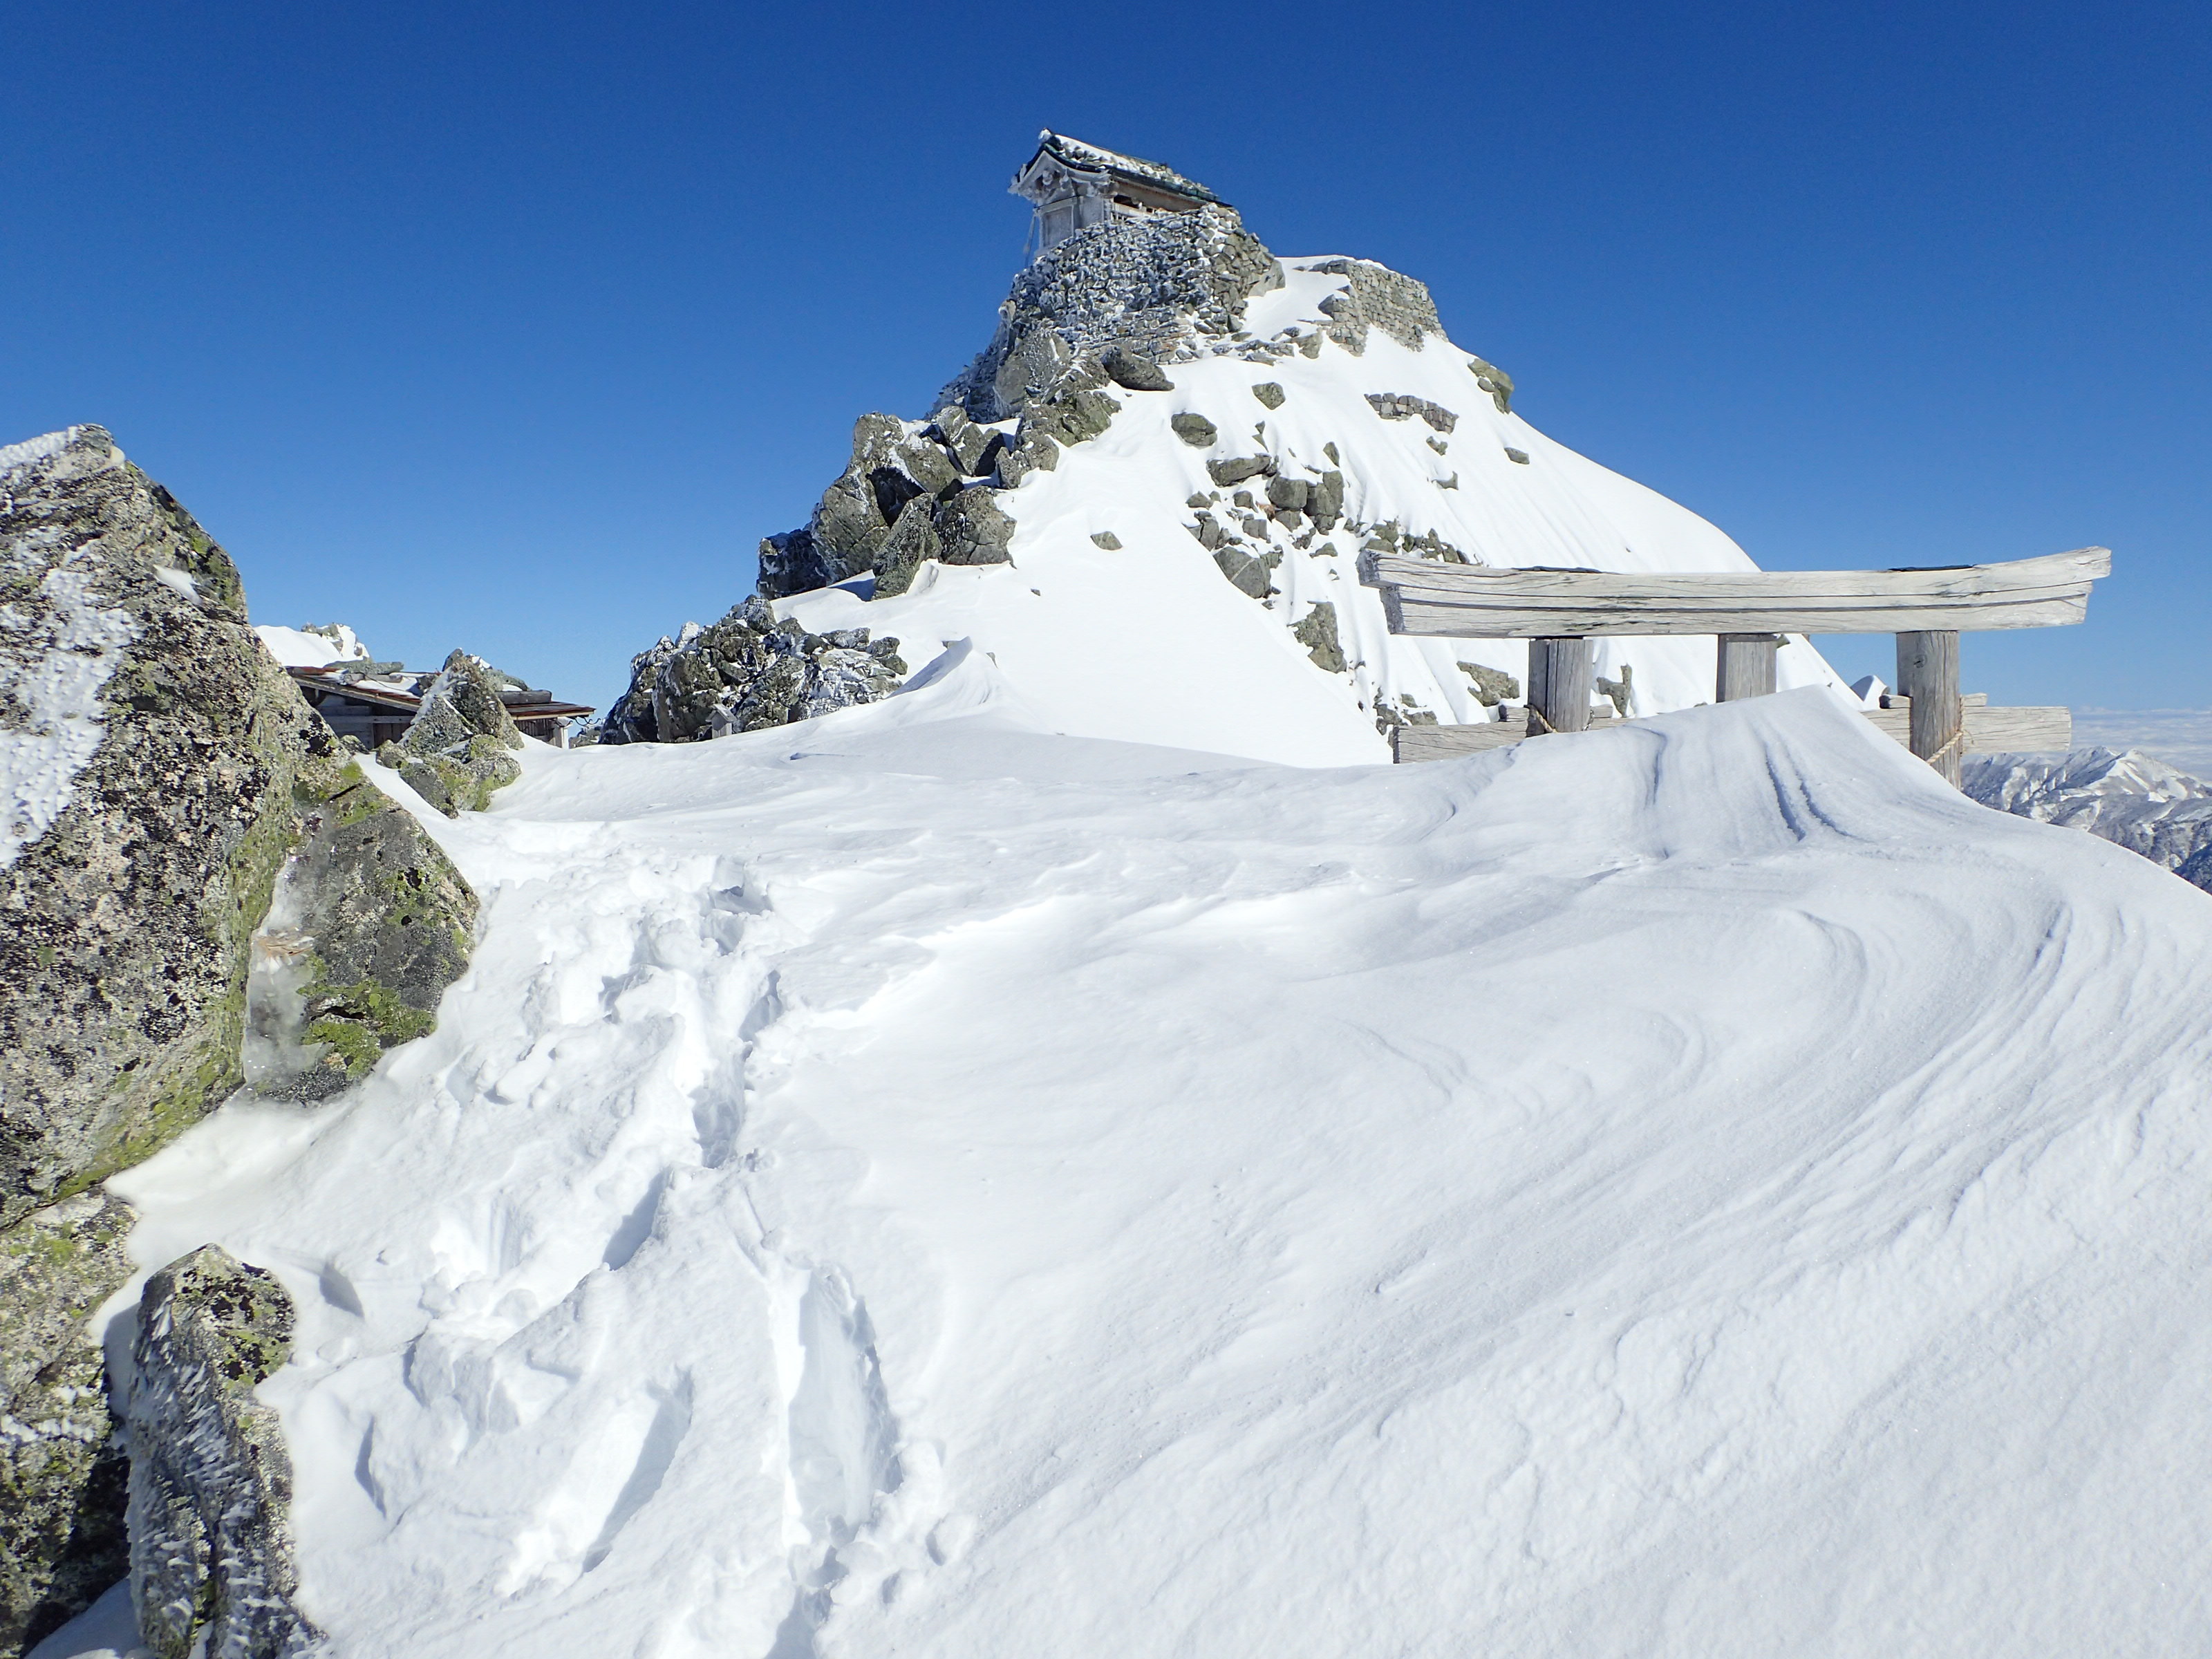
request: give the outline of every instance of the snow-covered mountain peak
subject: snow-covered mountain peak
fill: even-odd
[[[919,420],[871,414],[856,424],[852,457],[805,526],[763,542],[761,586],[810,665],[894,637],[904,660],[920,669],[946,639],[970,638],[1064,732],[1309,765],[1380,763],[1391,726],[1496,720],[1523,691],[1524,641],[1395,638],[1357,567],[1363,553],[1394,552],[1455,562],[1680,571],[1753,568],[1728,535],[1680,506],[1548,439],[1514,410],[1512,376],[1448,338],[1425,286],[1375,262],[1340,255],[1277,258],[1224,206],[1111,219],[1058,241],[1015,276],[989,343]],[[682,741],[815,715],[870,691],[827,669],[770,678],[756,657],[672,639],[636,659],[632,689],[609,716],[610,741]],[[1597,690],[1622,714],[1649,714],[1712,700],[1715,647],[1709,639],[1628,639],[1600,642]],[[1808,644],[1793,641],[1781,653],[1781,686],[1841,685]]]

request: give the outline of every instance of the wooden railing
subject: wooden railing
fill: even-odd
[[[2091,549],[1994,565],[1850,572],[1633,573],[1465,566],[1370,553],[1361,559],[1361,580],[1380,589],[1393,633],[1473,639],[1529,639],[1528,717],[1523,731],[1492,737],[1486,726],[1401,728],[1399,758],[1428,758],[1445,745],[1460,753],[1530,736],[1588,729],[1593,687],[1593,636],[1716,635],[1716,701],[1771,693],[1776,689],[1776,654],[1785,634],[1890,632],[1897,635],[1899,705],[1869,715],[1956,784],[1961,754],[1970,748],[2068,746],[2071,724],[2065,710],[1971,708],[1958,690],[1960,632],[2071,624],[2084,620],[2091,584],[2111,571],[2108,550]]]

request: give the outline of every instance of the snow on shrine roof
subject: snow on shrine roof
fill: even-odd
[[[1186,197],[1196,202],[1226,205],[1209,189],[1161,164],[1094,146],[1046,129],[1039,133],[1039,155],[1049,154],[1065,164],[1076,168],[1103,170]]]

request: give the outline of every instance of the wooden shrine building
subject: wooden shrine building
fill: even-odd
[[[1036,151],[1013,179],[1009,190],[1033,204],[1038,252],[1051,247],[1074,234],[1116,215],[1134,217],[1192,211],[1208,204],[1226,206],[1210,190],[1160,164],[1107,150],[1045,130],[1040,133]]]

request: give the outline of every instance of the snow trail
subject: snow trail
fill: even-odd
[[[919,690],[818,722],[687,748],[531,752],[491,813],[428,823],[486,899],[484,943],[428,1036],[319,1112],[236,1103],[127,1179],[149,1263],[209,1238],[277,1270],[302,1304],[295,1363],[270,1383],[296,1453],[304,1601],[343,1655],[1030,1656],[1041,1652],[1886,1652],[2175,1650],[2203,1626],[2200,1389],[2212,1328],[2190,1310],[2211,1248],[2203,1158],[2212,900],[2115,848],[1975,807],[1815,690],[1691,712],[1445,765],[1309,770],[1056,735],[981,652],[953,650]]]

